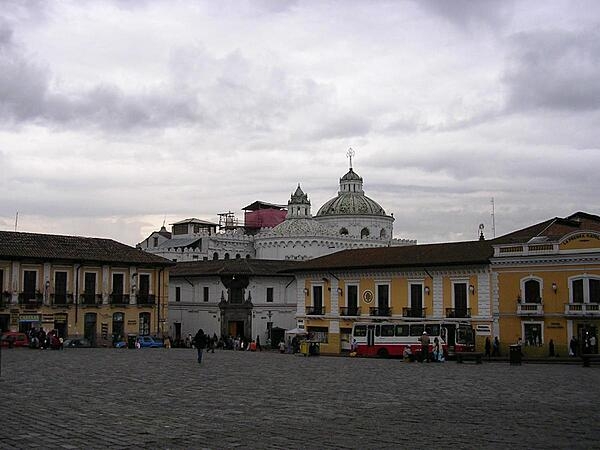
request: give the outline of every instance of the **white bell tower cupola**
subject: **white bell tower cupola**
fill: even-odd
[[[286,219],[303,218],[312,218],[311,209],[311,204],[308,198],[307,194],[304,193],[300,187],[299,183],[296,191],[292,194],[290,199],[288,202],[288,210],[287,214]]]

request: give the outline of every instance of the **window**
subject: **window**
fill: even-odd
[[[523,286],[524,296],[524,303],[541,303],[541,284],[539,280],[535,279],[529,279],[524,282]]]
[[[320,310],[323,306],[323,298],[322,294],[323,288],[322,286],[313,286],[313,306],[315,307],[315,311]]]
[[[209,300],[209,288],[210,287],[207,286],[203,287],[203,300],[204,302],[208,302]]]
[[[153,245],[154,247],[158,247],[158,241],[159,241],[158,237],[154,237],[153,240]]]
[[[229,260],[230,258],[230,257],[229,253],[225,253],[224,258],[225,260]]]
[[[181,300],[181,287],[176,287],[175,290],[175,300],[176,302],[180,302]]]
[[[410,317],[423,317],[423,285],[419,283],[410,283]]]
[[[370,234],[370,233],[369,229],[365,227],[361,231],[361,238],[365,238],[369,236]]]
[[[218,260],[219,258],[219,256],[217,252],[216,251],[213,255],[213,260]]]
[[[25,297],[24,300],[36,300],[37,276],[37,271],[24,270],[23,287],[23,292]]]
[[[385,229],[381,229],[380,234],[380,238],[383,239],[387,238],[387,233]]]
[[[84,293],[87,295],[94,295],[96,291],[96,273],[90,272],[86,272],[84,276]]]
[[[543,323],[539,322],[532,322],[528,323],[523,323],[524,345],[533,346],[539,346],[543,345]]]
[[[392,324],[388,325],[382,325],[381,328],[381,336],[388,337],[393,337],[394,335],[394,325],[390,325]]]
[[[348,230],[344,227],[342,227],[339,232],[340,235],[348,235]]]
[[[235,259],[240,259],[241,257],[242,256],[238,253],[237,255],[236,253]]]
[[[354,285],[346,284],[347,305],[348,311],[347,310],[348,315],[358,315],[358,285]]]
[[[310,340],[316,341],[322,343],[327,343],[328,341],[328,328],[326,327],[308,327],[307,330],[309,337]]]
[[[410,336],[421,336],[423,333],[424,329],[424,325],[422,324],[412,324],[414,325],[410,325]]]
[[[273,302],[274,296],[274,288],[270,287],[268,287],[266,293],[266,302]]]
[[[440,325],[438,324],[426,324],[425,327],[425,331],[431,336],[439,336],[440,334]]]
[[[146,312],[144,312],[139,314],[139,335],[149,335],[151,327],[150,326],[150,313]]]
[[[112,328],[113,338],[116,340],[122,340],[124,336],[124,313],[118,312],[113,314],[112,323]]]
[[[4,291],[4,273],[3,269],[0,269],[0,291]]]
[[[467,283],[461,282],[455,282],[453,285],[454,316],[458,318],[464,318],[469,317],[468,310]]]
[[[570,279],[570,297],[571,303],[600,303],[600,278],[585,276],[583,277],[575,277]]]
[[[409,327],[411,327],[407,324],[399,324],[401,325],[396,325],[395,330],[395,335],[399,337],[402,337],[409,336]]]
[[[54,304],[67,304],[67,272],[61,271],[56,271],[54,274]]]
[[[359,337],[365,337],[367,333],[367,329],[366,325],[356,325],[354,328],[354,336]]]
[[[378,308],[383,309],[387,309],[389,306],[389,285],[387,284],[380,284],[378,285],[377,286],[377,304]]]
[[[188,230],[188,224],[175,224],[174,226],[173,224],[172,231],[173,235],[178,235],[187,234]]]
[[[148,274],[140,274],[139,277],[138,296],[139,294],[140,299],[145,300],[143,299],[148,299],[150,291],[150,275]]]

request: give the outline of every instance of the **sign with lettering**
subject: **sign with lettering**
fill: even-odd
[[[475,329],[477,334],[480,335],[491,335],[491,326],[486,324],[478,324]]]

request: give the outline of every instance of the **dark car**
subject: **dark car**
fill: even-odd
[[[29,346],[29,341],[28,337],[25,333],[17,332],[13,332],[9,331],[4,333],[0,338],[0,345],[3,347],[25,347]]]
[[[72,339],[68,339],[64,340],[63,345],[64,348],[90,348],[91,344],[89,340],[85,338],[70,338]]]

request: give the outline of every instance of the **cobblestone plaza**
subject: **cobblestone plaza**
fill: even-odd
[[[282,449],[355,448],[600,448],[599,368],[557,364],[526,364],[514,367],[502,361],[478,365],[449,362],[441,364],[404,363],[397,360],[363,359],[336,357],[301,357],[270,352],[245,352],[223,351],[205,355],[202,365],[197,364],[194,350],[174,349],[115,350],[111,349],[73,349],[61,351],[3,350],[0,394],[3,419],[0,429],[0,448],[278,448]]]

